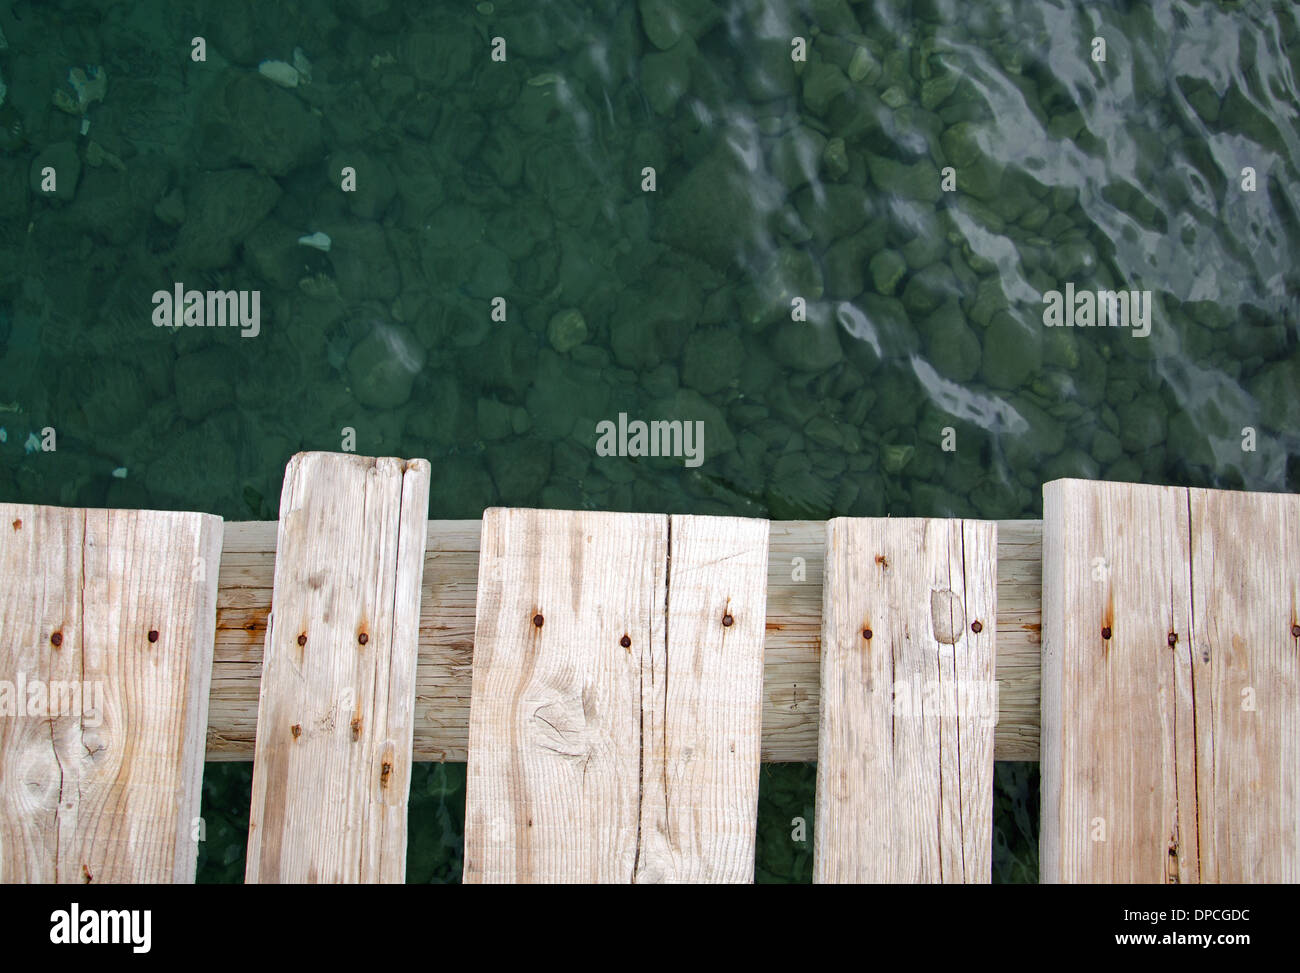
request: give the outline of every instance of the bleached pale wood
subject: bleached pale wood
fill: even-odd
[[[760,751],[768,541],[768,521],[725,517],[672,516],[670,523],[666,638],[649,642],[642,657],[642,799],[637,882],[749,882],[753,880]]]
[[[643,732],[642,707],[647,689],[643,661],[651,646],[663,642],[668,544],[666,516],[490,508],[484,515],[478,591],[465,817],[464,881],[468,883],[535,882],[627,883],[634,879],[638,852]]]
[[[1291,633],[1300,597],[1300,497],[1065,480],[1045,485],[1042,823],[1041,866],[1044,882],[1296,881],[1299,778],[1297,640]]]
[[[735,882],[752,880],[759,766],[767,522],[727,518],[494,509],[485,513],[480,573],[466,802],[465,880],[469,882]]]
[[[827,524],[814,869],[814,882],[989,882],[991,875],[993,727],[997,712],[994,676],[996,628],[996,524],[976,521],[904,519],[836,519]]]
[[[1193,619],[1190,652],[1194,676],[1200,867],[1203,882],[1242,883],[1300,882],[1300,638],[1293,634],[1300,621],[1300,496],[1191,489],[1190,502]]]
[[[193,882],[195,874],[200,793],[222,531],[220,518],[194,513],[88,510],[0,503],[0,882],[121,883]]]
[[[303,452],[289,462],[282,491],[272,617],[266,633],[266,660],[261,681],[246,876],[247,882],[400,882],[404,879],[419,610],[429,486],[428,461]]]
[[[816,759],[824,522],[772,522],[769,542],[767,626],[763,702],[763,761],[811,761]],[[476,585],[479,555],[480,521],[429,521],[423,582],[414,751],[416,760],[466,760]],[[263,642],[270,605],[276,534],[274,522],[227,523],[219,595],[218,625],[208,740],[208,760],[248,760],[252,755]],[[1000,716],[994,737],[998,760],[1037,760],[1039,748],[1040,521],[1000,521],[998,532],[998,671]]]

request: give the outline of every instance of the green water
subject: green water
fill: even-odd
[[[886,0],[558,0],[400,3],[396,0],[0,3],[0,499],[69,505],[195,509],[234,519],[274,519],[284,461],[302,448],[427,457],[435,462],[430,517],[471,519],[491,504],[822,519],[838,515],[1038,517],[1042,482],[1064,476],[1289,491],[1300,489],[1297,220],[1300,15],[1293,3]],[[459,875],[464,767],[421,767],[412,784],[410,879],[453,880]],[[813,767],[763,767],[758,879],[807,880],[811,846],[791,839],[794,818],[812,819]],[[247,767],[210,766],[204,787],[203,879],[238,880],[248,803]],[[995,878],[1032,882],[1036,871],[1036,767],[998,765]],[[259,291],[257,337],[230,328],[155,327],[153,294],[182,289]],[[1073,289],[1150,292],[1149,330],[1044,326],[1043,294]],[[598,424],[620,416],[702,422],[700,464],[683,457],[599,456]],[[284,88],[257,73],[263,59],[289,61],[304,55]],[[328,253],[297,241],[325,233]]]

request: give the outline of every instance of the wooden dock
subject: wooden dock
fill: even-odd
[[[817,760],[816,881],[988,882],[991,857],[993,759],[1043,759],[1042,879],[1051,882],[1296,882],[1300,853],[1300,498],[1068,480],[1046,485],[1044,523],[845,518],[827,524],[663,515],[493,509],[479,522],[427,521],[428,463],[308,452],[289,462],[278,524],[226,524],[202,514],[0,506],[0,881],[193,881],[205,726],[208,759],[254,759],[247,881],[402,882],[411,760],[468,760],[466,882],[742,882],[752,880],[759,760]]]

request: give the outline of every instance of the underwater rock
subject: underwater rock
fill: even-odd
[[[831,180],[838,180],[849,174],[851,165],[847,150],[846,144],[843,138],[835,137],[827,142],[822,154],[822,169]]]
[[[293,64],[278,60],[265,60],[260,62],[257,69],[259,74],[271,82],[285,88],[292,88],[297,87],[301,79],[299,73]]]
[[[399,44],[399,59],[402,65],[410,71],[420,83],[442,89],[448,88],[457,83],[470,69],[480,42],[473,29],[456,16],[440,16],[431,30],[418,30],[403,34]]]
[[[170,227],[179,227],[185,220],[185,208],[182,194],[177,187],[169,192],[158,201],[153,210],[154,216],[163,224]]]
[[[653,234],[656,239],[695,256],[722,270],[734,267],[766,237],[765,214],[776,208],[785,193],[746,164],[741,145],[735,145],[724,136],[713,150],[681,178],[680,184],[658,209]]]
[[[850,80],[856,84],[863,82],[874,84],[879,78],[883,69],[870,50],[860,46],[854,52],[848,65],[847,74]]]
[[[736,441],[721,410],[693,389],[680,389],[671,396],[653,403],[647,414],[650,418],[671,420],[700,421],[704,423],[703,456],[705,466],[714,459],[735,449]]]
[[[819,118],[823,117],[831,103],[839,96],[852,89],[852,83],[839,66],[823,61],[817,61],[810,64],[803,74],[802,95],[804,105],[808,112]]]
[[[731,385],[738,376],[745,358],[745,348],[740,338],[732,328],[708,328],[693,332],[686,344],[682,370],[682,383],[706,395],[717,393]]]
[[[282,288],[293,288],[303,276],[307,261],[298,242],[298,232],[272,217],[263,221],[244,238],[243,245],[244,260],[261,278]]]
[[[198,421],[235,402],[234,382],[240,372],[239,359],[229,348],[214,346],[181,356],[177,359],[173,374],[173,382],[176,398],[176,407],[182,417],[191,421]]]
[[[239,467],[236,452],[232,444],[238,433],[238,422],[233,413],[228,411],[187,429],[169,443],[168,449],[151,462],[141,480],[148,483],[154,505],[177,503],[184,509],[196,506],[196,498],[213,496],[226,497],[236,496],[235,475]]]
[[[391,409],[402,405],[409,399],[414,378],[424,367],[426,358],[424,349],[409,331],[401,326],[377,320],[368,335],[359,342],[348,357],[346,367],[353,394],[362,405],[378,409]]]
[[[243,168],[202,173],[190,192],[186,207],[186,219],[178,235],[177,247],[182,263],[201,269],[215,268],[231,263],[236,244],[269,213],[279,199],[282,191],[274,180]]]
[[[956,300],[949,300],[926,319],[921,326],[926,340],[926,356],[939,374],[955,382],[968,383],[979,371],[981,359],[981,350],[978,338],[967,324]]]
[[[884,245],[887,228],[884,219],[878,219],[857,233],[839,240],[828,249],[823,257],[827,296],[841,300],[851,300],[861,294],[865,285],[865,272],[868,266],[869,255],[875,253]]]
[[[769,165],[773,174],[788,191],[793,191],[815,179],[827,144],[826,137],[811,128],[797,126],[775,140],[769,153]]]
[[[430,518],[449,519],[479,519],[485,507],[493,505],[495,493],[493,480],[480,461],[473,457],[464,455],[441,456],[437,460],[439,475],[431,477],[429,514]]]
[[[195,129],[200,133],[198,150],[206,165],[218,167],[241,163],[275,176],[282,176],[317,157],[321,143],[321,121],[296,96],[251,72],[231,71],[213,86],[199,111]]]
[[[512,416],[510,407],[494,399],[480,398],[476,407],[477,429],[479,437],[486,441],[493,441],[505,438],[512,432]]]
[[[897,251],[885,249],[877,252],[870,260],[868,268],[872,279],[873,286],[877,293],[886,296],[892,295],[907,270],[907,264]]]
[[[671,115],[681,97],[689,90],[691,77],[690,60],[696,56],[695,46],[689,38],[685,38],[668,51],[652,52],[643,57],[641,65],[641,85],[647,100],[655,112],[662,115]]]
[[[838,334],[839,325],[827,310],[819,306],[809,309],[809,320],[802,322],[788,321],[778,327],[772,338],[771,346],[773,355],[778,361],[795,370],[816,372],[829,369],[843,360],[843,351]]]
[[[1005,310],[993,315],[983,339],[981,378],[993,388],[1009,390],[1025,385],[1042,367],[1042,335],[1031,331]]]
[[[13,219],[26,212],[29,204],[27,189],[24,185],[22,177],[27,166],[23,159],[0,156],[0,220]]]
[[[126,246],[143,232],[151,210],[161,195],[168,177],[166,166],[154,158],[155,165],[143,165],[129,174],[108,168],[88,170],[83,179],[77,209],[88,231],[116,246]]]
[[[549,348],[543,348],[537,354],[537,369],[533,384],[526,395],[526,407],[534,419],[537,433],[542,439],[555,440],[566,438],[573,429],[575,420],[599,418],[606,415],[609,398],[609,388],[599,377],[599,373],[568,362]]]
[[[910,165],[868,153],[865,159],[873,182],[882,192],[892,193],[903,198],[935,203],[942,195],[939,172],[932,162],[922,159]]]
[[[1259,402],[1261,423],[1265,426],[1276,431],[1292,434],[1300,427],[1300,396],[1297,392],[1300,387],[1300,356],[1293,355],[1289,359],[1267,365],[1247,383],[1247,389]]]
[[[860,186],[832,183],[805,187],[795,194],[795,203],[799,216],[812,231],[817,248],[825,248],[831,243],[859,230],[875,215],[875,208],[870,198]]]
[[[711,0],[639,0],[638,4],[643,28],[647,37],[660,50],[670,50],[684,35],[698,40],[720,17],[720,12]]]
[[[334,270],[340,293],[349,300],[378,299],[388,301],[396,297],[400,290],[400,273],[382,227],[373,222],[354,222],[346,224],[331,224],[329,228],[332,241],[328,259]]]
[[[587,326],[581,311],[575,308],[560,310],[550,318],[547,328],[547,334],[550,344],[557,352],[564,354],[574,349],[586,341],[588,334]]]
[[[550,476],[552,449],[551,444],[524,440],[516,440],[490,446],[487,452],[487,463],[502,502],[512,506],[525,506],[536,502],[537,494]]]
[[[934,264],[912,275],[902,295],[902,301],[907,310],[914,315],[922,315],[931,313],[950,297],[959,296],[961,291],[953,271],[946,264]]]
[[[1119,436],[1124,447],[1130,454],[1138,454],[1164,442],[1166,435],[1166,410],[1159,396],[1151,393],[1144,393],[1116,408],[1120,424]]]
[[[751,41],[741,64],[741,75],[745,90],[750,99],[760,102],[790,96],[798,90],[798,79],[792,58],[789,39],[782,37],[763,37]]]
[[[351,167],[356,174],[355,189],[344,193],[350,211],[357,217],[367,220],[380,220],[397,192],[396,182],[389,166],[379,157],[364,151],[351,150],[332,153],[327,162],[326,177],[336,187],[341,183],[343,167]]]
[[[72,200],[75,195],[81,172],[81,162],[74,143],[66,141],[51,144],[41,151],[32,161],[29,172],[29,182],[32,194],[42,198],[55,199],[65,202]],[[54,169],[56,190],[52,192],[43,192],[44,170],[47,166]]]
[[[782,319],[790,319],[796,297],[809,304],[823,297],[825,289],[821,271],[817,263],[807,251],[785,246],[758,268],[753,281],[742,288],[738,296],[738,300],[742,323],[752,330],[758,330]]]

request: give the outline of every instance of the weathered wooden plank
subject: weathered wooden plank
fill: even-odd
[[[989,882],[991,875],[993,727],[997,712],[994,673],[996,626],[996,524],[976,521],[903,519],[836,519],[827,524],[814,869],[814,882]]]
[[[763,761],[811,761],[816,759],[824,522],[772,522],[769,542],[767,636],[764,662]],[[430,521],[422,595],[414,752],[416,760],[466,760],[480,523],[476,521]],[[219,595],[218,626],[208,741],[209,760],[252,759],[261,658],[271,595],[276,529],[275,523],[227,523]],[[995,733],[995,753],[998,760],[1038,760],[1039,747],[1039,681],[1040,521],[1001,521],[998,530],[998,672],[1000,717]]]
[[[1300,627],[1300,503],[1300,496],[1190,489],[1190,506],[1193,616],[1190,652],[1194,681],[1200,868],[1202,881],[1227,883],[1300,882]]]
[[[768,521],[719,517],[673,516],[670,523],[666,638],[648,644],[642,658],[643,742],[640,856],[637,865],[636,882],[752,882],[753,874],[760,756],[768,535]]]
[[[759,760],[767,522],[727,518],[494,509],[485,513],[479,585],[467,782],[465,880],[471,882],[647,882],[752,881]]]
[[[1295,732],[1300,711],[1294,621],[1300,598],[1300,498],[1068,480],[1045,485],[1044,582],[1042,876],[1048,882],[1296,881],[1300,764]]]
[[[641,789],[643,659],[652,645],[663,640],[668,545],[666,516],[493,508],[484,513],[479,579],[466,798],[464,877],[465,882],[631,882],[636,872]]]
[[[193,882],[195,874],[204,731],[206,727],[221,539],[221,518],[193,513],[91,510],[0,504],[0,797],[0,882],[122,883]]]
[[[429,488],[428,461],[303,452],[289,462],[282,492],[272,614],[268,628],[258,716],[246,882],[402,882],[406,857],[406,816],[412,743],[419,608]]]

